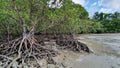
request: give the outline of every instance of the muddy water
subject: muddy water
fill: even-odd
[[[91,54],[84,54],[80,55],[82,54],[77,55],[79,54],[75,55],[78,57],[70,57],[73,59],[67,63],[70,63],[70,66],[65,68],[120,68],[120,34],[102,34],[94,35],[96,34],[92,35],[94,34],[90,35],[82,35],[78,36],[78,39],[81,39],[79,40],[87,44],[90,49],[95,53]],[[71,54],[70,54],[69,56],[76,56]]]

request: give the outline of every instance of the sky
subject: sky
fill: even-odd
[[[89,17],[92,17],[94,13],[98,11],[99,12],[109,13],[113,13],[117,11],[118,12],[120,12],[120,0],[71,0],[74,2],[78,4],[81,4],[89,13]]]

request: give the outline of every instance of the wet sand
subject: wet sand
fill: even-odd
[[[88,45],[88,47],[95,53],[90,54],[84,53],[76,53],[69,51],[71,52],[64,52],[66,51],[61,52],[61,55],[57,57],[56,57],[60,64],[64,64],[63,65],[62,67],[59,66],[59,68],[116,68],[120,68],[120,34],[90,34],[88,35],[80,35],[76,38],[80,39],[79,41],[83,42]]]
[[[47,63],[46,59],[43,59],[39,61],[39,62],[41,66],[41,68],[120,68],[120,34],[87,34],[89,35],[85,34],[87,35],[79,35],[76,37],[80,40],[79,41],[84,43],[94,52],[89,54],[87,53],[82,52],[80,53],[76,53],[72,51],[63,50],[57,51],[61,54],[55,57],[53,57],[54,61],[57,62],[54,66],[54,64],[47,64]],[[33,65],[31,64],[31,68],[35,68],[33,67],[32,67]],[[27,68],[29,67],[24,67]]]
[[[120,34],[103,34],[95,35],[97,34],[92,34],[90,35],[81,35],[77,38],[81,39],[79,40],[87,44],[88,46],[94,53],[92,54],[79,55],[79,57],[75,59],[75,62],[73,62],[71,67],[69,68],[120,68]]]

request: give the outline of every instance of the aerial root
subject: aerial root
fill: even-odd
[[[2,44],[0,46],[0,52],[1,50],[0,55],[1,53],[0,57],[2,60],[2,58],[7,60],[5,62],[3,59],[3,63],[6,63],[2,66],[9,68],[13,66],[12,65],[16,62],[19,62],[17,63],[22,64],[23,67],[25,66],[23,66],[26,62],[27,63],[31,61],[28,59],[34,58],[39,66],[40,68],[40,65],[38,61],[40,60],[38,59],[47,58],[45,57],[51,58],[52,58],[52,57],[57,55],[57,52],[49,48],[48,48],[44,45],[42,45],[39,43],[37,41],[34,37],[25,36],[25,37],[18,38],[9,42],[9,46],[8,43]],[[17,57],[13,59],[7,56],[11,56],[12,54],[14,58],[16,54],[17,55],[18,55]],[[50,62],[50,61],[51,60],[47,61]]]
[[[4,68],[9,68],[13,67],[14,68],[13,66],[16,62],[18,64],[17,67],[20,68],[24,68],[26,64],[29,64],[30,62],[35,60],[37,65],[36,66],[40,68],[41,68],[41,66],[39,62],[39,60],[44,59],[42,58],[46,58],[49,65],[50,64],[56,64],[52,58],[53,57],[54,57],[59,53],[52,48],[52,50],[50,46],[52,46],[50,43],[48,48],[48,45],[43,44],[44,42],[44,40],[44,39],[40,37],[42,39],[41,41],[43,41],[43,42],[40,42],[40,41],[38,42],[33,36],[29,35],[25,35],[25,36],[18,38],[8,42],[8,43],[1,44],[0,47],[0,59],[3,64],[1,65],[0,66],[2,66]],[[75,39],[70,36],[66,35],[68,36],[60,37],[55,37],[57,38],[53,40],[56,40],[56,44],[59,45],[57,46],[63,49],[69,49],[77,52],[84,51],[89,53],[91,52],[89,48],[83,43],[82,43]],[[46,41],[49,42],[51,41]],[[11,58],[12,57],[14,58]]]
[[[88,47],[87,45],[81,42],[80,42],[76,39],[72,38],[69,36],[59,36],[57,40],[56,39],[56,44],[60,46],[61,49],[68,49],[78,52],[82,51],[90,53],[92,52]]]

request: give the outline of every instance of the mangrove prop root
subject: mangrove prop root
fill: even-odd
[[[9,43],[0,44],[0,59],[2,63],[3,63],[5,64],[1,65],[0,66],[3,66],[5,68],[9,68],[13,67],[13,64],[17,62],[17,63],[22,65],[22,68],[24,68],[24,66],[26,63],[30,63],[31,60],[35,59],[36,63],[37,64],[39,68],[41,67],[39,61],[40,59],[47,58],[48,65],[49,64],[54,64],[57,62],[53,62],[55,61],[51,58],[57,55],[59,53],[53,49],[52,50],[50,46],[52,46],[53,45],[49,44],[49,47],[43,43],[47,40],[47,42],[50,42],[51,38],[53,41],[54,39],[57,45],[56,44],[56,48],[57,46],[64,49],[68,49],[79,52],[82,51],[88,52],[89,53],[91,52],[87,46],[88,45],[84,45],[86,44],[80,42],[72,36],[70,35],[64,35],[48,36],[49,37],[45,36],[41,36],[39,37],[40,39],[40,41],[36,41],[39,39],[36,39],[36,38],[29,35],[29,34],[27,35],[26,35],[22,37],[18,38],[8,42]],[[12,57],[17,57],[15,58],[10,58]],[[47,37],[49,39],[44,38]]]
[[[44,45],[41,45],[34,37],[28,36],[23,36],[25,37],[18,38],[9,42],[9,46],[8,43],[1,44],[0,47],[0,52],[1,50],[0,55],[1,53],[0,58],[3,59],[1,58],[6,59],[6,62],[9,62],[5,65],[3,65],[4,67],[11,68],[14,63],[17,62],[21,62],[18,64],[22,64],[26,62],[26,63],[31,61],[27,59],[30,58],[28,59],[34,58],[39,66],[40,68],[40,65],[38,61],[40,61],[38,60],[46,57],[52,58],[52,57],[57,55],[57,52],[49,48]],[[18,57],[17,57],[13,59],[12,59],[9,57],[7,56],[11,56],[12,54],[12,57],[16,57],[13,55],[18,55]],[[4,63],[4,60],[3,61]]]
[[[59,35],[56,41],[56,45],[57,44],[61,46],[61,48],[66,49],[68,49],[79,52],[82,51],[84,51],[90,53],[92,52],[88,47],[86,44],[80,42],[72,36],[68,35],[61,35],[60,37]],[[72,38],[71,39],[71,37],[72,37]]]

